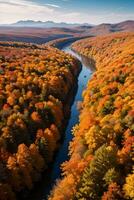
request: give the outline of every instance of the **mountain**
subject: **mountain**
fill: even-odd
[[[38,27],[43,26],[43,22],[41,21],[25,20],[27,21],[19,20],[21,21],[19,21],[15,23],[11,24],[11,26],[23,27],[27,26],[25,27],[34,27],[38,26],[40,26]]]
[[[82,24],[76,23],[70,23],[62,22],[58,23],[51,21],[45,21],[47,22],[40,21],[26,20],[22,20],[15,23],[8,25],[4,25],[4,27],[13,27],[20,28],[18,27],[27,28],[66,28],[66,33],[67,31],[67,29],[74,28],[76,32],[80,30],[84,32],[85,35],[89,34],[90,35],[100,35],[107,34],[112,32],[123,31],[134,31],[134,21],[132,20],[130,20],[114,24],[103,23],[103,24],[98,25],[94,25],[86,23]]]
[[[125,32],[134,31],[134,21],[132,20],[127,20],[129,21],[119,22],[121,23],[112,24],[102,23],[104,24],[97,25],[93,27],[87,28],[87,29],[84,34],[87,35],[101,35],[110,33],[115,32]]]
[[[14,24],[6,26],[0,26],[0,41],[19,41],[24,42],[43,43],[56,39],[68,37],[73,37],[94,36],[108,34],[114,32],[125,32],[134,31],[134,21],[131,20],[122,22],[121,23],[111,24],[104,23],[99,25],[94,26],[89,24],[73,24],[61,23],[57,23],[50,21],[45,22],[28,20],[26,21],[20,21]]]
[[[125,22],[118,23],[114,25],[113,24],[113,28],[117,29],[115,30],[126,31],[124,30],[134,31],[134,20],[129,20],[127,21],[123,21]]]
[[[47,22],[39,21],[28,20],[24,21],[22,20],[20,21],[19,21],[15,23],[10,25],[10,26],[19,27],[38,27],[47,28],[58,27],[56,28],[60,27],[58,28],[64,27],[68,27],[68,28],[80,26],[82,25],[77,23],[71,24],[63,22],[59,23],[58,23],[51,21],[45,21]],[[84,26],[89,26],[89,24],[85,23],[86,24],[81,24]]]

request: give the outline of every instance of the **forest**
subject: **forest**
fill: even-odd
[[[0,0],[0,200],[134,200],[134,0],[115,0],[111,1],[105,0]]]
[[[77,76],[80,70],[80,64],[77,59],[55,48],[49,46],[12,42],[0,42],[0,200],[15,200],[19,194],[32,189],[35,182],[39,181],[41,177],[41,173],[48,168],[48,164],[53,161],[54,154],[58,147],[65,127],[65,122],[69,116],[70,104],[66,101],[72,88],[77,80]]]
[[[72,131],[73,139],[70,143],[69,152],[70,159],[62,164],[62,177],[54,187],[48,199],[51,200],[121,200],[134,199],[134,167],[133,163],[134,159],[133,155],[134,141],[134,33],[115,33],[113,34],[84,39],[77,41],[72,45],[72,49],[76,52],[89,58],[97,69],[88,83],[87,87],[83,92],[83,100],[81,103],[80,110],[79,123],[74,126]]]

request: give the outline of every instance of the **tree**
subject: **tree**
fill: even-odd
[[[102,145],[95,153],[94,159],[90,162],[90,164],[85,170],[81,178],[80,184],[79,184],[77,193],[75,199],[79,199],[83,197],[83,198],[87,199],[96,200],[100,198],[103,192],[105,187],[105,183],[103,179],[108,170],[115,166],[116,166],[116,149],[115,149],[110,146]]]
[[[105,175],[103,179],[105,181],[106,185],[108,185],[112,183],[112,182],[116,182],[116,183],[120,180],[120,176],[118,172],[116,172],[118,171],[114,169],[116,168],[112,168],[108,170]]]
[[[31,189],[33,185],[32,180],[32,176],[31,176],[33,171],[32,160],[32,158],[28,147],[24,144],[20,144],[18,147],[18,151],[16,155],[17,163],[19,166],[20,172],[21,170],[22,178],[24,179],[22,179],[24,186],[25,186],[29,189]]]
[[[126,183],[125,183],[123,188],[125,192],[125,196],[129,199],[129,198],[134,199],[134,174],[129,174],[126,178]]]
[[[46,163],[48,163],[50,159],[49,156],[49,148],[47,139],[43,138],[45,137],[39,137],[41,138],[37,138],[36,143],[39,149],[40,154],[41,154],[44,159]]]
[[[37,123],[41,123],[41,118],[38,112],[33,112],[31,115],[32,120],[36,122]]]
[[[8,159],[7,163],[7,167],[10,171],[10,178],[9,176],[10,183],[13,188],[15,191],[19,191],[21,190],[23,185],[22,182],[23,181],[21,176],[20,173],[20,169],[17,163],[16,157],[14,156],[10,156]]]
[[[105,191],[101,199],[104,200],[121,200],[122,199],[123,200],[123,195],[121,191],[120,186],[117,185],[117,183],[114,183],[114,182],[110,184],[108,188],[108,190],[106,193]]]
[[[32,180],[35,181],[36,181],[40,179],[40,173],[47,167],[45,162],[44,161],[43,157],[40,155],[38,148],[35,144],[31,144],[29,148],[31,157],[32,167],[33,167],[32,174]]]

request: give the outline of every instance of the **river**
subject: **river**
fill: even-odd
[[[58,151],[55,158],[53,165],[51,167],[50,174],[45,174],[44,176],[44,180],[46,177],[50,177],[48,182],[47,185],[45,185],[45,180],[43,185],[43,183],[37,186],[37,188],[35,187],[34,191],[37,189],[39,191],[34,192],[33,191],[32,197],[29,199],[34,200],[47,200],[47,194],[48,196],[57,179],[61,177],[61,173],[60,166],[63,162],[69,159],[68,154],[68,149],[69,143],[72,139],[72,134],[71,129],[72,131],[73,126],[79,122],[79,112],[77,108],[77,102],[82,101],[82,93],[83,91],[86,87],[88,81],[91,77],[93,73],[95,70],[95,68],[88,64],[91,62],[85,57],[83,57],[71,50],[71,44],[68,44],[62,48],[62,52],[63,51],[72,55],[79,59],[82,65],[82,68],[78,78],[78,86],[75,98],[73,103],[71,107],[71,113],[68,124],[66,129],[64,138],[59,150]]]
[[[79,122],[79,112],[77,108],[77,102],[82,101],[82,93],[83,91],[86,87],[87,83],[91,76],[93,72],[93,69],[86,63],[88,63],[86,59],[78,55],[78,54],[71,50],[71,45],[67,45],[61,50],[72,55],[76,57],[81,61],[82,65],[82,69],[79,75],[78,80],[78,86],[76,95],[73,103],[71,107],[71,113],[70,117],[65,133],[64,141],[57,154],[55,162],[53,166],[52,174],[51,176],[52,180],[55,180],[60,177],[61,172],[60,167],[61,163],[62,163],[67,160],[68,160],[68,149],[69,143],[72,139],[73,136],[71,132],[73,126]]]

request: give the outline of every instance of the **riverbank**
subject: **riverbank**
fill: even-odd
[[[83,91],[83,100],[80,112],[79,121],[73,128],[73,139],[70,143],[69,151],[70,159],[66,161],[62,164],[62,171],[63,177],[61,178],[53,189],[51,194],[48,200],[59,200],[72,199],[76,200],[83,199],[87,200],[89,199],[96,200],[103,199],[101,200],[110,199],[134,199],[133,192],[133,157],[132,155],[134,138],[133,134],[134,110],[134,100],[133,96],[134,92],[134,84],[133,80],[134,76],[134,37],[133,33],[121,33],[119,34],[113,34],[106,36],[89,39],[85,39],[74,43],[72,48],[81,55],[86,56],[95,60],[97,70],[89,81],[86,90]]]
[[[78,121],[79,112],[77,108],[77,102],[83,101],[82,100],[82,92],[85,87],[86,87],[89,76],[91,76],[93,72],[93,68],[86,63],[88,63],[84,58],[84,61],[86,62],[81,61],[83,60],[83,58],[71,50],[71,45],[69,41],[69,45],[65,45],[63,49],[62,50],[66,53],[68,53],[76,57],[82,63],[82,67],[78,77],[78,81],[76,86],[74,88],[70,93],[69,96],[69,100],[72,105],[71,108],[70,116],[67,124],[65,132],[63,135],[63,139],[61,142],[61,144],[55,156],[55,160],[54,161],[50,166],[51,169],[46,173],[44,173],[43,177],[41,182],[37,184],[36,188],[36,192],[35,190],[31,192],[31,196],[29,198],[33,200],[37,200],[47,199],[47,195],[49,195],[52,188],[56,182],[57,179],[61,178],[61,173],[60,166],[65,160],[69,159],[68,154],[68,149],[69,143],[72,139],[72,135],[71,132],[72,128]],[[49,177],[45,183],[45,181],[46,177],[49,172]],[[70,98],[71,97],[75,98],[74,99]]]
[[[74,77],[74,83],[72,88],[70,89],[66,99],[63,104],[64,121],[63,122],[61,136],[57,150],[55,153],[53,162],[50,163],[47,170],[42,173],[42,177],[41,179],[30,192],[30,194],[27,194],[25,197],[22,195],[23,196],[21,200],[26,200],[30,199],[35,200],[40,200],[44,199],[45,200],[47,199],[47,195],[49,195],[52,188],[56,181],[56,179],[61,177],[60,164],[61,163],[64,161],[62,159],[58,165],[57,165],[56,161],[59,155],[59,151],[62,147],[65,139],[65,133],[69,123],[71,114],[72,107],[74,103],[78,88],[78,79],[80,72],[81,74],[82,67],[81,63],[78,58],[77,60],[76,58],[77,64],[78,67],[79,65],[79,68],[76,73]],[[54,167],[55,165],[56,167],[56,171],[55,171]],[[69,45],[70,47],[70,43],[69,41]],[[55,172],[55,176],[54,174],[54,170]],[[68,53],[66,50],[65,52]],[[66,160],[66,155],[65,158]],[[64,47],[63,50],[64,51]],[[36,187],[36,191],[35,189]],[[67,152],[66,153],[67,155]]]
[[[70,43],[70,46],[73,42],[83,39],[92,37],[94,36],[83,36],[79,37],[70,37],[62,38],[54,40],[48,41],[50,42],[45,43],[45,45],[51,46],[57,48],[61,50],[65,48],[64,47],[69,45]]]

